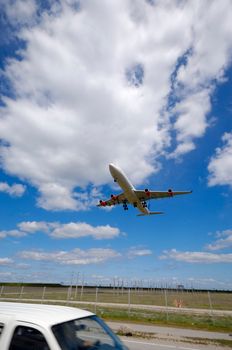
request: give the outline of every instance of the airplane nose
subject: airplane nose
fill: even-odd
[[[109,170],[111,171],[115,168],[113,164],[111,162],[109,165]]]
[[[109,165],[109,169],[112,176],[114,177],[116,169],[117,168],[113,165],[115,164],[110,163]]]

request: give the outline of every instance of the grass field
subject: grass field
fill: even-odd
[[[13,298],[59,300],[71,300],[87,302],[98,302],[111,303],[134,304],[150,305],[192,308],[196,308],[220,310],[232,310],[232,293],[220,292],[195,291],[159,290],[134,290],[122,289],[96,288],[91,288],[87,287],[81,288],[72,287],[72,289],[65,287],[43,287],[21,286],[0,286],[0,297],[5,298]]]
[[[231,332],[232,326],[232,317],[215,317],[213,318],[208,315],[198,315],[198,316],[189,314],[185,315],[181,314],[171,313],[167,314],[163,312],[150,312],[148,311],[144,312],[141,310],[135,310],[129,313],[123,310],[119,310],[110,308],[97,308],[97,314],[106,320],[122,321],[127,322],[132,322],[148,324],[164,325],[169,326],[184,328],[197,329],[202,330],[224,332]]]
[[[0,286],[0,298],[16,300],[31,299],[37,299],[37,302],[50,301],[59,301],[59,304],[67,305],[70,301],[76,302],[74,306],[87,309],[96,313],[103,318],[107,320],[112,320],[173,326],[177,327],[227,332],[231,332],[232,326],[232,316],[217,316],[212,312],[215,310],[232,310],[232,293],[220,292],[186,291],[162,290],[137,290],[100,288],[78,287],[45,287],[39,286],[35,287],[31,286]],[[183,308],[201,308],[209,311],[204,315],[196,315],[191,312],[184,314],[179,312]],[[144,310],[135,308],[137,304],[144,305],[155,305],[164,307],[162,312],[153,311],[148,309]],[[97,303],[116,303],[125,304],[125,308],[110,307],[99,305]],[[165,307],[174,307],[171,312]],[[78,305],[78,301],[86,303]],[[90,302],[94,303],[92,305],[88,304]]]

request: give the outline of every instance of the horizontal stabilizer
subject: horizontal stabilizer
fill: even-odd
[[[151,215],[164,214],[164,212],[150,212],[147,214],[137,214],[137,216],[144,216]]]

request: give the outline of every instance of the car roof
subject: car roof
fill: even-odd
[[[75,319],[86,317],[94,315],[94,314],[88,311],[76,308],[70,307],[53,305],[37,304],[18,303],[10,302],[0,302],[0,323],[10,319],[11,320],[27,322],[46,327],[61,323]]]

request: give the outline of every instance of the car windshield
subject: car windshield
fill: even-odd
[[[104,322],[96,316],[92,316],[61,323],[53,326],[52,330],[56,338],[59,345],[62,350],[87,350],[85,349],[94,350],[112,350],[114,349],[123,350],[127,349],[120,340],[110,329]]]

